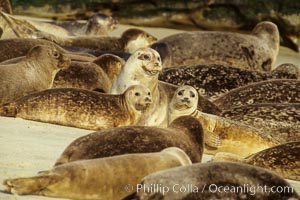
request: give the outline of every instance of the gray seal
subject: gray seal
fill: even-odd
[[[158,41],[161,42],[165,42],[169,47],[171,51],[172,61],[171,67],[188,66],[199,64],[220,64],[236,66],[240,68],[262,71],[269,71],[273,69],[279,49],[279,44],[280,40],[279,33],[277,26],[271,22],[264,21],[257,24],[251,34],[244,34],[229,32],[205,31],[185,32],[169,36]]]

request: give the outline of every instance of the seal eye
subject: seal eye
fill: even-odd
[[[137,92],[136,91],[135,96],[140,96],[140,94],[141,93]]]
[[[178,92],[178,95],[181,96],[183,95],[183,91],[182,90]]]
[[[192,92],[190,92],[190,95],[193,99],[195,96],[196,95]]]
[[[150,56],[146,54],[144,54],[142,58],[144,59],[142,60],[150,60]]]
[[[150,96],[151,93],[149,92],[146,94]]]
[[[56,58],[60,57],[59,56],[59,54],[56,50],[54,53],[53,51],[53,56]]]

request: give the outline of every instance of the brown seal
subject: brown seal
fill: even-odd
[[[149,90],[143,86],[136,85],[129,87],[122,95],[111,95],[85,90],[73,88],[63,88],[47,90],[29,95],[19,99],[13,103],[5,104],[0,108],[0,116],[6,116],[17,117],[31,120],[51,123],[68,126],[71,126],[85,129],[96,130],[127,125],[132,125],[136,124],[143,113],[151,103],[151,95]]]
[[[276,145],[277,144],[267,137],[262,137],[263,135],[260,131],[252,127],[221,117],[202,112],[197,110],[198,98],[197,91],[193,87],[189,86],[180,86],[176,91],[169,105],[168,117],[170,122],[180,116],[189,115],[197,118],[202,125],[203,126],[205,143],[205,153],[209,154],[213,154],[224,151],[229,152],[235,153],[242,156],[247,156],[251,154]],[[235,151],[238,147],[239,151]]]
[[[39,195],[53,197],[58,197],[72,199],[121,199],[131,193],[136,191],[135,185],[145,176],[151,173],[179,166],[183,166],[192,164],[189,158],[181,149],[174,147],[164,149],[161,152],[153,153],[129,154],[104,158],[78,161],[69,163],[55,167],[50,170],[40,172],[38,175],[31,177],[24,178],[6,179],[3,183],[7,191],[14,194],[24,195],[29,194]]]
[[[113,82],[119,74],[121,70],[125,63],[125,61],[121,58],[118,56],[111,54],[103,54],[92,62],[100,66],[102,69],[107,75],[111,82]]]
[[[237,155],[222,152],[218,153],[213,157],[213,161],[227,161],[240,162],[260,167],[267,169],[285,178],[300,181],[300,160],[299,162],[300,154],[300,142],[292,142],[272,147],[256,153],[245,158],[238,157]]]
[[[28,53],[29,50],[35,46],[40,45],[44,45],[55,46],[55,47],[59,52],[67,55],[71,60],[78,61],[92,61],[96,58],[95,57],[86,53],[82,53],[70,52],[61,48],[61,47],[49,41],[40,39],[35,39],[16,38],[12,39],[6,39],[0,40],[0,62],[2,62],[6,60],[12,59],[24,56]]]
[[[104,71],[96,64],[91,62],[80,62],[72,61],[69,67],[58,72],[55,77],[53,84],[53,88],[78,88],[107,93],[108,92],[109,92],[111,86],[111,82]]]
[[[188,166],[174,168],[154,173],[147,176],[137,185],[137,191],[136,193],[125,198],[124,200],[152,200],[156,199],[185,200],[193,200],[222,199],[231,200],[235,199],[242,200],[251,199],[260,200],[264,199],[289,200],[298,200],[300,197],[288,182],[279,176],[270,172],[270,171],[257,167],[240,163],[226,162],[212,162],[208,163],[199,163]]]
[[[168,128],[162,128],[142,126],[126,126],[108,129],[83,136],[75,140],[70,144],[69,144],[60,157],[56,160],[55,166],[78,160],[92,159],[112,156],[130,153],[141,153],[156,152],[168,147],[177,147],[185,151],[190,158],[192,162],[201,162],[203,151],[203,132],[201,124],[195,118],[188,116],[185,116],[178,118],[169,125]]]
[[[300,79],[300,68],[292,64],[285,63],[279,66],[270,72],[264,72],[242,69],[235,67],[226,65],[216,64],[206,64],[194,66],[187,66],[172,68],[165,68],[160,72],[159,76],[159,80],[167,82],[178,86],[187,85],[193,86],[197,90],[199,94],[212,100],[213,100],[233,89],[239,87],[252,83],[272,79]]]
[[[228,110],[224,110],[221,114],[221,116],[232,120],[241,122],[248,125],[255,127],[267,136],[272,137],[272,139],[277,141],[281,144],[294,141],[299,141],[300,137],[300,133],[299,129],[300,125],[300,103],[277,104],[275,103],[265,103],[263,104],[256,104],[234,107]]]
[[[273,69],[279,49],[279,44],[280,40],[279,33],[277,26],[271,22],[266,22],[261,22],[256,25],[251,34],[244,34],[229,32],[208,31],[186,32],[172,35],[158,41],[160,42],[164,42],[170,47],[172,59],[172,65],[169,67],[188,66],[202,64],[220,64],[236,66],[240,68],[262,71],[269,71]]]
[[[214,102],[219,108],[224,110],[228,110],[233,107],[252,104],[269,103],[300,103],[300,80],[274,79],[275,80],[270,80],[258,82],[239,87],[232,90],[216,99]]]
[[[15,64],[4,65],[0,65],[0,104],[7,103],[34,92],[36,92],[51,88],[53,83],[54,78],[57,72],[61,69],[69,66],[70,60],[66,55],[62,54],[53,46],[40,45],[32,48],[28,53],[24,60]]]

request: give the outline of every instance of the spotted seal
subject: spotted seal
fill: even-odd
[[[273,79],[275,80],[270,80],[258,82],[239,87],[232,90],[216,99],[214,102],[221,109],[229,109],[233,107],[252,104],[267,103],[300,103],[300,80],[291,80]]]
[[[292,64],[287,63],[279,66],[270,72],[262,72],[243,69],[238,68],[227,65],[216,64],[212,64],[192,66],[187,67],[187,66],[172,68],[165,68],[160,72],[159,76],[159,80],[167,82],[178,86],[185,85],[189,85],[193,86],[197,90],[199,94],[210,99],[210,100],[214,100],[222,95],[235,88],[243,86],[251,83],[256,82],[272,79],[300,79],[300,68]]]
[[[223,152],[218,153],[213,157],[213,161],[229,161],[240,162],[260,167],[267,169],[285,178],[300,181],[300,163],[299,159],[300,155],[300,142],[291,142],[272,147],[256,153],[245,158],[238,157],[237,155]]]
[[[66,148],[56,162],[55,166],[78,160],[99,158],[131,153],[144,153],[161,151],[163,149],[167,147],[178,147],[187,153],[192,162],[201,162],[203,151],[203,132],[201,124],[195,118],[188,116],[183,116],[175,120],[166,128],[162,128],[143,126],[126,126],[103,130],[101,131],[92,133],[81,137],[75,140],[70,144]]]
[[[185,115],[189,115],[197,118],[201,123],[203,127],[204,131],[204,137],[206,146],[205,153],[210,154],[214,154],[221,151],[236,153],[243,156],[246,156],[251,154],[273,146],[277,144],[267,137],[262,137],[262,134],[256,129],[234,121],[229,120],[225,118],[214,115],[208,114],[197,110],[198,96],[197,91],[193,87],[189,86],[182,86],[177,89],[169,105],[168,117],[170,122],[179,117]],[[236,151],[236,148],[239,148],[239,151]]]
[[[262,71],[269,71],[273,69],[279,49],[279,44],[280,40],[279,33],[277,26],[271,22],[264,21],[257,24],[251,34],[244,34],[229,32],[208,31],[186,32],[172,35],[162,39],[158,42],[165,42],[169,47],[171,51],[172,61],[172,67],[183,66],[189,66],[197,64],[225,64],[235,66],[246,69]]]
[[[151,95],[149,90],[143,86],[136,85],[129,87],[122,95],[111,95],[85,90],[74,88],[62,88],[46,90],[41,92],[31,94],[11,103],[3,105],[0,109],[0,115],[3,116],[17,117],[31,120],[51,123],[68,126],[71,126],[85,129],[96,130],[127,125],[133,125],[137,123],[144,111],[151,103]]]
[[[58,71],[64,68],[69,66],[70,60],[67,56],[59,52],[54,46],[39,45],[32,48],[28,53],[24,60],[15,64],[0,65],[0,104],[8,103],[31,93],[40,91],[51,88],[53,83],[54,78]]]
[[[128,154],[106,158],[95,159],[79,161],[69,163],[55,167],[50,170],[40,172],[38,175],[32,177],[9,179],[4,180],[3,184],[8,192],[21,195],[32,194],[53,197],[58,197],[72,199],[122,199],[136,189],[131,187],[137,184],[143,177],[151,173],[173,167],[189,165],[192,163],[189,158],[180,148],[171,147],[155,153]]]
[[[261,168],[240,163],[226,162],[212,162],[203,164],[199,163],[188,166],[174,168],[154,173],[147,176],[136,186],[138,188],[136,193],[125,198],[124,200],[145,200],[156,199],[189,200],[222,199],[284,199],[295,200],[300,198],[300,197],[288,182],[279,176]]]
[[[300,133],[299,129],[300,125],[300,104],[298,103],[279,104],[273,103],[266,103],[262,104],[254,104],[234,107],[228,110],[224,110],[220,115],[224,117],[232,120],[241,122],[257,128],[266,135],[271,136],[275,140],[282,144],[288,142],[299,141],[300,137]]]

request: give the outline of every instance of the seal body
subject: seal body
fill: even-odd
[[[72,61],[69,67],[58,72],[56,76],[55,77],[53,84],[53,88],[78,88],[107,93],[109,90],[111,86],[111,82],[104,71],[96,64],[91,62],[80,62]]]
[[[213,158],[214,161],[234,161],[241,162],[252,165],[264,168],[269,170],[285,178],[300,181],[300,163],[299,159],[300,155],[300,142],[290,142],[284,144],[272,147],[256,153],[245,158],[239,158],[235,155],[221,152],[215,155]]]
[[[298,103],[281,104],[271,103],[266,103],[264,104],[257,104],[234,107],[228,110],[224,110],[220,115],[224,117],[232,120],[241,122],[257,128],[265,135],[270,136],[275,140],[282,144],[287,142],[298,141],[300,137],[299,127],[300,117],[300,104]]]
[[[130,153],[144,153],[161,151],[163,149],[167,147],[178,147],[187,153],[192,162],[201,162],[203,151],[203,132],[202,127],[198,120],[192,117],[185,116],[175,120],[168,128],[161,128],[142,126],[126,126],[110,129],[108,129],[86,135],[75,140],[70,144],[68,146],[57,160],[55,166],[78,160],[92,159],[112,156]]]
[[[135,185],[145,176],[151,173],[162,170],[178,166],[182,166],[191,164],[189,157],[181,150],[177,148],[168,148],[158,153],[138,154],[130,154],[105,158],[80,161],[73,162],[55,167],[50,170],[41,172],[36,176],[25,178],[8,179],[3,181],[7,191],[16,194],[30,194],[75,199],[105,199],[109,200],[120,199],[135,191]]]
[[[259,22],[253,30],[251,35],[235,33],[211,31],[185,32],[169,36],[158,41],[161,42],[165,42],[169,47],[171,51],[172,61],[172,67],[183,66],[188,66],[200,64],[225,64],[235,66],[246,69],[262,71],[269,71],[274,68],[274,64],[279,50],[279,41],[280,43],[279,32],[277,26],[270,22]]]
[[[299,199],[299,196],[289,183],[282,178],[264,169],[245,164],[228,162],[213,162],[215,163],[195,164],[189,166],[179,167],[154,173],[146,176],[138,186],[139,188],[135,194],[127,197],[126,200],[148,200],[152,199],[175,200],[195,200],[218,199],[269,199]],[[288,188],[283,192],[269,192],[273,186],[280,188]]]
[[[219,97],[231,90],[251,83],[273,79],[298,79],[300,76],[300,68],[292,64],[283,64],[279,66],[275,69],[270,72],[263,72],[243,69],[226,65],[215,64],[204,65],[191,66],[187,66],[172,68],[165,68],[160,72],[159,76],[159,80],[167,82],[178,86],[187,85],[193,86],[198,92],[200,96],[201,95],[212,100],[214,100]]]
[[[220,108],[224,110],[229,109],[233,107],[252,104],[269,103],[300,103],[300,80],[288,80],[276,79],[274,80],[270,80],[253,83],[245,86],[234,89],[215,100],[214,103]]]
[[[52,89],[32,94],[19,99],[15,102],[3,105],[0,109],[0,116],[10,116],[37,121],[45,122],[93,130],[97,130],[125,125],[132,125],[137,123],[143,112],[147,108],[151,102],[151,95],[149,90],[142,86],[131,86],[121,95],[111,95],[85,90],[72,88]]]
[[[28,94],[51,88],[53,83],[54,78],[57,72],[61,69],[69,66],[70,60],[67,56],[59,52],[56,48],[52,46],[40,45],[41,46],[36,46],[31,49],[24,60],[15,64],[4,65],[0,65],[0,104],[2,104],[10,102]]]
[[[197,106],[198,96],[196,91],[193,87],[189,86],[180,86],[174,94],[173,98],[169,106],[169,120],[171,121],[175,119],[180,116],[187,115],[193,116],[199,120],[203,126],[204,132],[205,144],[205,153],[210,154],[214,154],[222,151],[235,153],[242,156],[247,156],[251,154],[273,146],[277,144],[267,137],[263,137],[259,130],[249,126],[214,115],[201,112],[197,110]],[[240,151],[235,151],[237,147]]]

